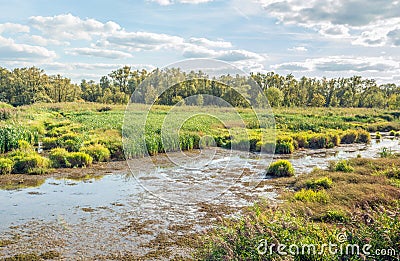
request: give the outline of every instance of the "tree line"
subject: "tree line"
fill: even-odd
[[[297,79],[291,74],[284,76],[272,72],[268,73],[252,73],[250,77],[235,75],[223,75],[216,78],[210,78],[201,71],[186,73],[177,68],[161,70],[157,69],[151,72],[144,70],[134,70],[128,66],[124,66],[102,77],[99,82],[82,80],[80,84],[71,83],[71,79],[58,75],[48,75],[42,70],[37,67],[9,69],[0,67],[0,101],[16,106],[42,102],[54,103],[61,102],[79,101],[98,102],[112,104],[123,104],[128,102],[130,98],[135,102],[144,103],[153,103],[165,105],[173,105],[180,102],[190,105],[202,105],[217,104],[215,99],[219,98],[234,106],[246,107],[250,105],[245,99],[257,102],[260,98],[260,93],[254,91],[252,87],[257,82],[272,107],[304,107],[308,106],[317,107],[351,107],[388,108],[392,109],[400,107],[400,87],[392,83],[378,85],[374,79],[363,79],[360,75],[347,78],[320,79],[304,77]],[[170,86],[160,95],[160,86]],[[151,74],[150,80],[143,81]]]

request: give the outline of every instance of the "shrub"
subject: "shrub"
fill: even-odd
[[[322,134],[318,134],[311,136],[308,141],[309,147],[309,148],[313,149],[317,149],[324,148],[327,146],[327,138]]]
[[[68,160],[69,152],[63,148],[55,148],[50,151],[49,158],[53,167],[56,168],[63,168],[70,167],[71,165]]]
[[[70,152],[78,152],[83,145],[83,140],[81,136],[77,134],[73,133],[69,133],[62,135],[59,141],[60,146],[64,148]]]
[[[306,202],[312,202],[327,203],[329,199],[329,196],[325,190],[315,191],[308,189],[301,189],[301,190],[295,193],[293,197],[294,197],[295,200]]]
[[[15,162],[12,172],[14,173],[25,174],[40,174],[44,173],[49,166],[50,165],[50,161],[46,158],[43,157],[36,153],[29,153],[31,154],[26,154],[21,156],[17,156],[13,158]]]
[[[12,160],[5,158],[0,158],[0,174],[10,174],[12,170],[14,164]]]
[[[270,165],[267,172],[268,175],[271,175],[279,177],[287,177],[294,176],[294,169],[292,165],[289,161],[285,160],[278,160]]]
[[[351,144],[355,142],[356,142],[358,136],[358,132],[354,130],[348,130],[342,135],[341,139],[341,143],[346,144]]]
[[[45,137],[44,139],[43,137],[42,143],[43,149],[50,150],[48,149],[53,149],[57,147],[58,147],[58,138],[54,137]]]
[[[383,137],[382,136],[379,132],[376,132],[376,134],[375,138],[378,140],[379,140]]]
[[[355,169],[351,166],[349,164],[347,160],[343,160],[339,161],[335,164],[334,169],[335,171],[348,172],[353,172],[354,170]]]
[[[277,140],[275,149],[275,153],[280,154],[289,154],[293,153],[294,149],[293,138],[289,137],[279,137]]]
[[[339,146],[340,144],[340,138],[338,134],[334,133],[329,133],[328,136],[328,145],[329,143],[329,142],[333,144],[333,146]]]
[[[104,146],[100,144],[95,144],[93,145],[89,145],[91,146],[81,148],[80,151],[85,153],[89,155],[93,158],[93,161],[98,162],[106,161],[110,159],[110,151]]]
[[[93,158],[89,155],[83,152],[72,152],[67,155],[67,161],[70,163],[71,167],[86,167],[91,165],[93,160]]]
[[[300,134],[293,136],[293,139],[297,142],[298,148],[308,148],[308,141],[306,136],[301,134]]]
[[[112,110],[113,109],[109,106],[106,106],[102,107],[96,110],[99,112],[104,112]]]
[[[346,213],[340,210],[330,210],[325,214],[321,217],[322,222],[323,221],[330,222],[344,222],[342,223],[349,221],[349,218]]]
[[[309,190],[310,189],[316,190],[322,188],[326,189],[330,188],[333,182],[332,181],[329,177],[325,177],[315,180],[309,180],[306,182],[306,186]]]
[[[397,131],[391,130],[389,134],[391,136],[395,136],[396,132]]]
[[[358,133],[357,142],[360,143],[365,143],[367,144],[371,142],[371,140],[370,133],[368,131],[361,129],[359,131],[358,129]]]

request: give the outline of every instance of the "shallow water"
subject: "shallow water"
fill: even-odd
[[[137,159],[129,162],[129,167],[137,167],[134,178],[125,162],[121,162],[120,170],[110,175],[105,175],[100,179],[75,180],[48,178],[43,185],[36,188],[0,191],[0,239],[15,239],[15,243],[0,248],[0,256],[8,256],[18,253],[41,252],[52,250],[59,251],[65,260],[81,258],[102,259],[108,253],[130,253],[136,257],[146,258],[146,253],[158,250],[161,254],[156,259],[169,259],[175,254],[186,256],[187,250],[174,247],[173,243],[179,236],[207,229],[218,216],[237,213],[240,208],[251,204],[260,197],[273,199],[278,195],[271,186],[254,186],[263,180],[270,156],[232,152],[217,148],[213,160],[205,163],[197,158],[192,169],[171,167],[173,165],[166,155],[161,155],[150,158],[157,166],[145,175],[143,169],[148,169],[144,159]],[[370,158],[379,157],[378,153],[385,147],[395,152],[399,152],[399,141],[385,136],[379,144],[374,139],[370,145],[345,145],[332,149],[298,151],[292,155],[280,155],[275,158],[289,158],[299,176],[317,167],[326,168],[331,160],[352,158],[358,155]],[[171,154],[178,159],[185,156],[197,157],[194,151],[191,155]],[[225,172],[220,175],[216,175],[223,165]],[[196,164],[202,168],[195,168]],[[167,250],[172,252],[163,253]]]

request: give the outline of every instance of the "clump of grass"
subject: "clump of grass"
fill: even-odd
[[[391,149],[389,149],[385,147],[383,147],[381,152],[379,152],[380,157],[382,158],[386,158],[393,157],[394,155]]]
[[[39,154],[35,152],[31,152],[29,153],[20,153],[20,154],[13,157],[14,164],[12,172],[14,173],[23,174],[42,174],[46,173],[48,168],[50,165],[50,161],[46,158],[39,155]]]
[[[390,136],[395,136],[396,132],[395,130],[391,130],[389,133]]]
[[[83,139],[79,134],[73,133],[68,133],[61,136],[58,142],[60,146],[71,152],[78,152],[83,145]]]
[[[306,187],[309,189],[317,190],[323,188],[323,189],[327,189],[331,187],[333,183],[331,179],[328,177],[324,177],[316,180],[311,179],[311,180],[306,181]]]
[[[293,138],[291,137],[285,136],[287,137],[278,137],[276,143],[275,149],[275,153],[280,154],[289,154],[293,153],[295,148],[293,142]]]
[[[85,153],[81,152],[71,152],[73,153],[69,153],[67,157],[67,161],[70,163],[71,167],[87,167],[91,165],[93,160],[93,158],[89,155]]]
[[[66,149],[62,148],[55,148],[50,152],[49,157],[51,161],[53,167],[58,168],[82,167],[86,167],[91,165],[93,161],[93,158],[89,155],[83,152],[68,152]]]
[[[349,161],[345,160],[341,160],[339,161],[331,164],[330,169],[334,171],[347,172],[345,173],[353,172],[354,170],[354,169],[349,163]]]
[[[69,152],[63,148],[54,148],[56,149],[52,149],[49,154],[49,158],[53,167],[56,168],[66,168],[71,167],[71,165],[68,160]]]
[[[358,130],[357,142],[360,143],[364,143],[369,144],[371,141],[370,133],[368,131],[361,129]]]
[[[375,138],[378,140],[379,140],[383,137],[382,136],[379,132],[376,132],[376,134]]]
[[[329,196],[325,190],[313,191],[315,190],[309,189],[301,189],[300,191],[296,192],[293,196],[294,199],[300,201],[306,202],[310,202],[327,203],[329,199]]]
[[[56,137],[46,137],[42,139],[42,143],[43,149],[48,150],[55,148],[57,148],[59,146],[58,143],[58,138]]]
[[[294,176],[295,173],[292,165],[289,161],[285,160],[278,160],[270,165],[267,172],[267,175],[270,175],[278,177],[289,177]]]
[[[340,210],[328,210],[321,218],[322,221],[327,222],[340,222],[344,223],[349,221],[350,219],[346,213],[344,211]]]
[[[13,168],[14,163],[13,162],[11,159],[4,158],[0,158],[0,174],[10,174]]]
[[[110,158],[110,151],[104,146],[100,144],[93,144],[95,145],[90,145],[86,147],[81,148],[80,151],[85,153],[91,156],[92,157],[94,162],[99,162],[108,161]]]
[[[355,130],[347,130],[341,137],[341,143],[346,144],[350,144],[355,143],[358,137],[358,132]]]

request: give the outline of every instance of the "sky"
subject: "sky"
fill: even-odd
[[[378,0],[165,0],[94,0],[79,1],[75,0],[0,0],[0,66],[8,69],[35,66],[45,70],[47,74],[60,74],[78,83],[83,79],[99,81],[100,77],[127,64],[134,69],[152,69],[190,58],[212,58],[231,63],[247,72],[274,72],[285,75],[316,77],[349,77],[355,75],[376,79],[380,83],[392,82],[400,85],[400,1]]]

